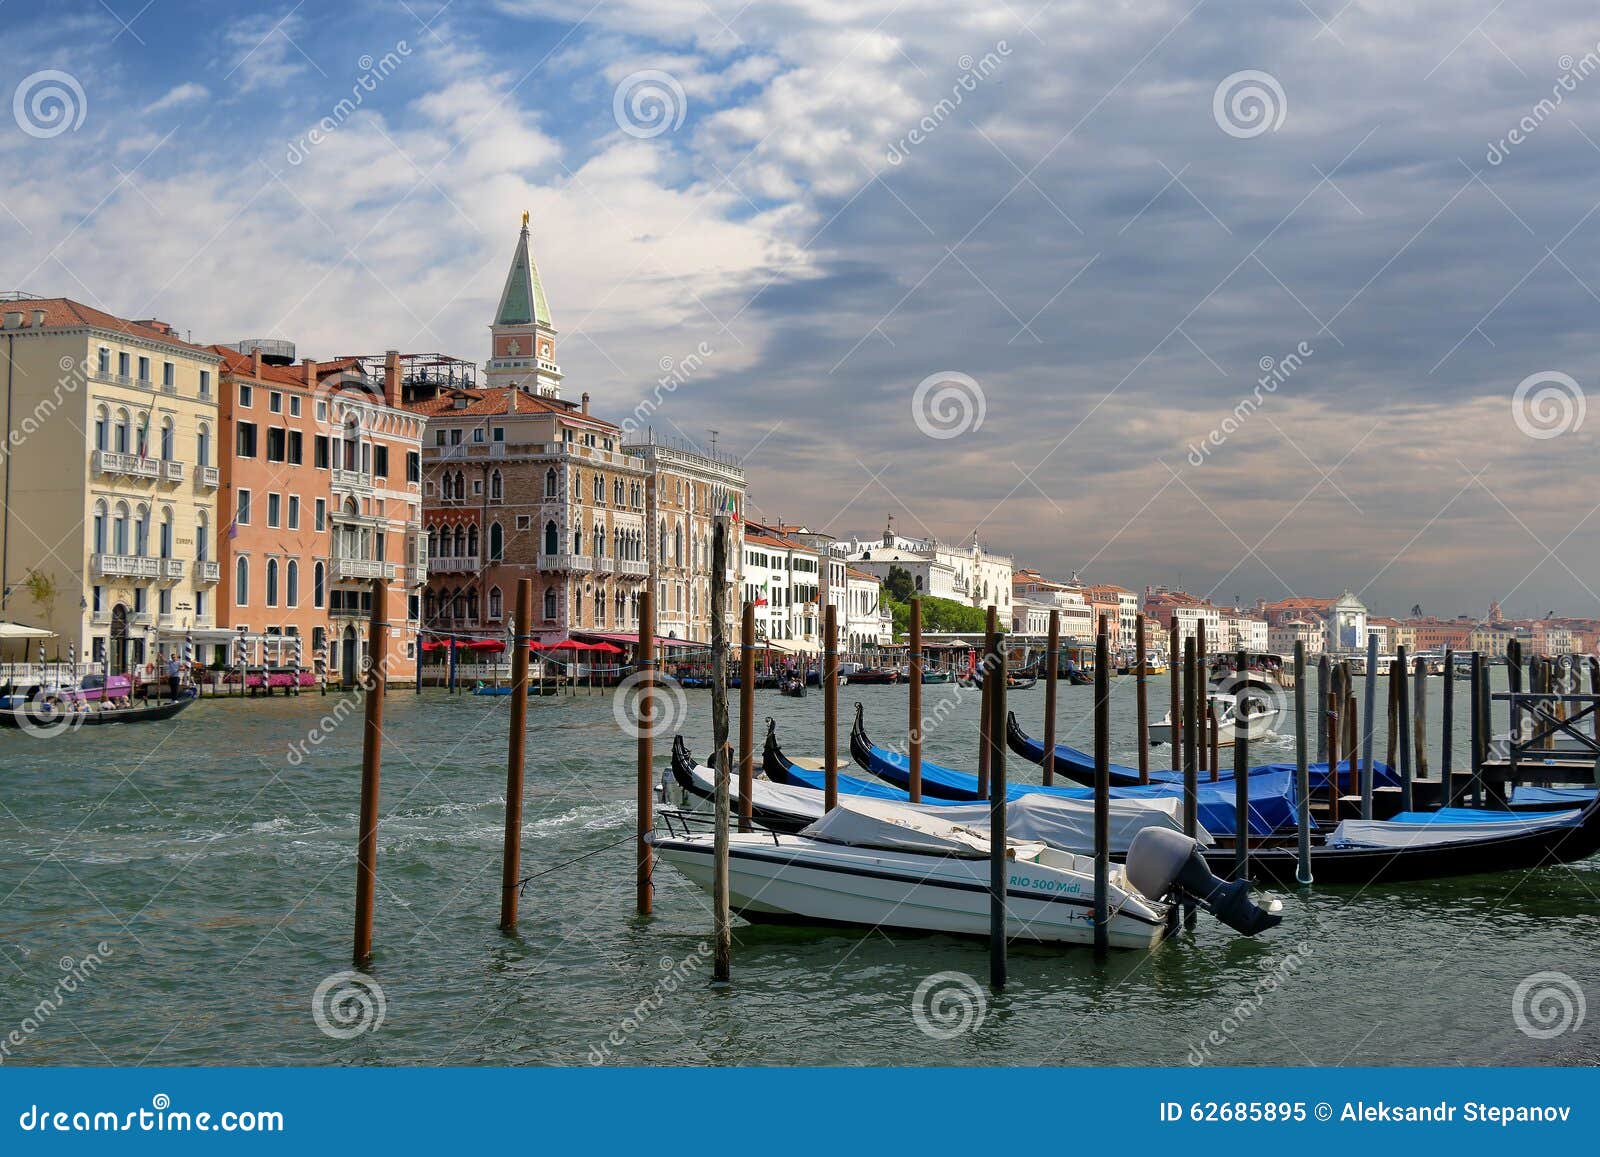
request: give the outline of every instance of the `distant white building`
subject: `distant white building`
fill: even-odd
[[[892,568],[899,567],[911,576],[916,593],[953,600],[981,609],[993,603],[1003,621],[1011,618],[1013,559],[988,552],[974,538],[966,547],[930,539],[911,538],[894,534],[891,518],[879,540],[839,539],[834,549],[855,568],[886,581]]]
[[[1093,609],[1082,588],[1044,578],[1038,571],[1023,570],[1015,572],[1012,578],[1013,597],[1011,618],[1013,632],[1047,637],[1050,611],[1058,611],[1060,617],[1059,632],[1063,642],[1090,643],[1095,637],[1095,621]]]
[[[893,644],[893,616],[883,603],[881,582],[876,576],[848,567],[845,574],[845,592],[844,613],[840,618],[841,648],[856,654]]]
[[[757,637],[781,650],[805,652],[820,651],[820,586],[822,578],[822,557],[816,548],[791,537],[772,533],[771,529],[750,521],[745,528],[743,566],[743,599],[756,604]]]
[[[1219,612],[1219,622],[1223,645],[1226,650],[1235,651],[1242,649],[1253,654],[1264,654],[1269,652],[1271,646],[1269,625],[1264,618],[1235,609],[1224,609]]]
[[[1322,624],[1294,617],[1269,628],[1267,649],[1273,654],[1287,658],[1293,655],[1296,641],[1303,643],[1306,656],[1317,656],[1323,654],[1325,637]]]

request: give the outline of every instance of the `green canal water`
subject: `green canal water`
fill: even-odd
[[[0,732],[0,1060],[9,1065],[342,1064],[1185,1064],[1197,1059],[1220,1064],[1568,1064],[1600,1061],[1600,1007],[1563,1033],[1539,1039],[1518,1029],[1512,999],[1526,977],[1547,971],[1600,1000],[1600,863],[1366,890],[1324,888],[1284,894],[1285,924],[1260,940],[1238,940],[1208,920],[1148,953],[1122,953],[1099,965],[1085,952],[1014,948],[1008,990],[973,1002],[966,1032],[951,1000],[943,1022],[913,1012],[918,986],[940,972],[987,976],[985,946],[951,938],[737,927],[732,989],[707,988],[707,898],[663,865],[652,919],[632,914],[633,747],[603,693],[530,702],[523,871],[530,874],[594,853],[540,877],[526,893],[519,936],[496,930],[508,699],[401,692],[387,699],[374,977],[382,990],[382,1024],[347,1039],[322,1032],[312,1009],[319,983],[349,966],[361,725],[358,700],[340,708],[339,696],[202,702],[172,724],[88,729],[47,740]],[[976,695],[930,685],[924,710],[949,716],[928,738],[928,759],[973,767]],[[791,756],[821,753],[821,695],[795,700],[758,692],[758,716],[774,715]],[[860,698],[879,743],[903,738],[906,690],[845,689],[842,707]],[[1062,738],[1086,749],[1090,688],[1061,688]],[[1132,683],[1118,682],[1113,758],[1134,763]],[[682,728],[699,754],[709,748],[709,695],[690,691]],[[1038,731],[1043,687],[1010,696],[1026,726]],[[1166,681],[1152,680],[1153,718],[1166,710]],[[1293,758],[1286,738],[1264,748],[1260,758]],[[945,978],[932,991],[960,995]]]

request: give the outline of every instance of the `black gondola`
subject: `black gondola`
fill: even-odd
[[[28,730],[74,730],[81,726],[152,722],[173,718],[195,702],[197,697],[190,695],[179,698],[140,704],[125,708],[105,708],[91,707],[83,712],[67,712],[57,705],[49,705],[33,700],[0,712],[0,728]]]
[[[695,762],[682,736],[674,736],[671,763],[673,779],[685,793],[707,803],[715,804],[715,793],[698,782],[693,774]],[[752,800],[752,821],[760,827],[780,832],[797,833],[817,818],[813,815],[801,815],[764,806],[758,798]],[[730,805],[735,814],[740,809],[736,778],[730,782]],[[769,719],[769,745],[773,726]]]
[[[803,678],[797,676],[781,680],[777,686],[781,694],[788,697],[803,698],[806,694],[806,684]]]

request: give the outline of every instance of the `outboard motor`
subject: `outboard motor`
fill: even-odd
[[[1248,880],[1224,881],[1214,875],[1207,865],[1196,840],[1170,829],[1151,826],[1140,830],[1131,841],[1126,859],[1126,875],[1130,883],[1147,898],[1158,899],[1175,892],[1192,900],[1226,925],[1245,936],[1253,936],[1282,923],[1281,904],[1273,899],[1265,909],[1250,900]]]

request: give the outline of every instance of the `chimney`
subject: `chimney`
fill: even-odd
[[[259,346],[251,349],[251,369],[252,377],[259,380],[262,373],[262,356]]]
[[[32,325],[36,328],[41,328],[45,326],[46,311],[42,309],[36,309],[32,311]]]
[[[509,414],[518,412],[518,396],[520,392],[520,388],[514,385],[509,390],[508,409]]]
[[[589,414],[590,396],[588,392],[584,392],[581,396],[581,410],[584,415]]]
[[[401,369],[401,359],[398,350],[390,350],[386,352],[384,390],[386,402],[393,407],[399,408],[402,404]]]
[[[308,358],[302,360],[301,366],[302,378],[303,383],[309,388],[314,388],[317,384],[317,373],[318,365],[316,361]]]

